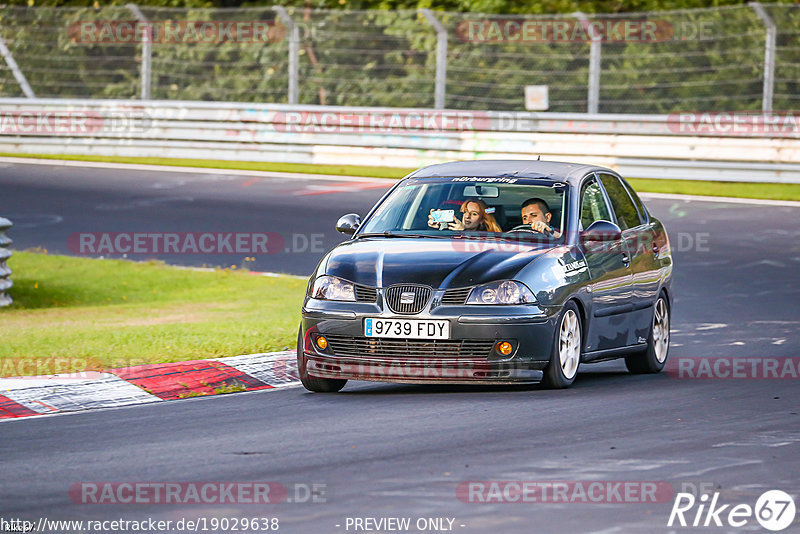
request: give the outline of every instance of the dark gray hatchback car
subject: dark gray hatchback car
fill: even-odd
[[[340,218],[336,229],[352,236],[326,254],[309,280],[298,338],[298,369],[303,385],[312,392],[338,392],[349,379],[417,383],[544,383],[550,387],[567,387],[574,381],[580,364],[623,357],[631,373],[656,373],[665,366],[669,345],[672,261],[668,237],[662,223],[653,217],[627,182],[610,169],[579,164],[536,161],[471,161],[433,165],[413,172],[390,189],[363,220],[353,213]]]

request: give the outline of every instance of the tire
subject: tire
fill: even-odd
[[[646,349],[642,352],[626,357],[625,362],[629,372],[635,374],[650,374],[660,372],[665,366],[668,355],[670,335],[669,331],[670,325],[670,311],[666,296],[661,292],[653,308],[653,319]]]
[[[542,383],[546,388],[559,389],[568,387],[573,383],[578,371],[582,349],[582,330],[580,314],[575,303],[570,300],[564,307],[558,320],[549,364],[545,370]]]
[[[309,376],[306,369],[307,359],[304,353],[304,344],[302,326],[301,325],[298,332],[297,353],[297,358],[298,374],[302,384],[307,390],[317,393],[334,393],[340,391],[347,383],[347,379],[329,379]]]

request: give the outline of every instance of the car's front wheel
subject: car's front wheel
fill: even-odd
[[[580,316],[577,306],[571,301],[565,305],[557,324],[556,333],[549,365],[544,371],[543,384],[550,388],[567,388],[573,383],[579,369],[582,344],[582,333]]]
[[[301,325],[298,333],[297,350],[297,360],[298,372],[302,385],[309,391],[320,393],[330,393],[340,391],[347,383],[347,379],[331,379],[309,376],[307,372],[307,359],[304,352],[304,343],[302,325]]]
[[[659,373],[664,367],[668,356],[670,332],[670,315],[666,297],[662,292],[655,304],[651,329],[646,350],[640,353],[625,357],[626,368],[632,373],[636,374]]]

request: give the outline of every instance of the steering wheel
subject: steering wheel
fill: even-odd
[[[507,233],[514,232],[526,232],[541,235],[548,235],[546,234],[552,235],[552,232],[546,232],[544,233],[533,230],[530,225],[525,224],[521,224],[516,226],[513,228],[507,231]]]
[[[521,232],[538,233],[540,232],[536,232],[529,226],[531,225],[521,224],[523,225],[518,225],[509,230],[506,231],[506,233],[515,232]]]

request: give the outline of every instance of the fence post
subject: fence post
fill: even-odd
[[[593,114],[597,114],[599,110],[600,74],[601,68],[601,50],[602,36],[596,33],[594,28],[589,23],[587,16],[582,12],[577,12],[573,14],[580,22],[591,39],[590,50],[588,87],[587,108],[587,113]]]
[[[437,109],[445,109],[446,87],[446,77],[448,40],[447,30],[435,16],[432,11],[426,8],[423,8],[418,10],[433,27],[437,33],[436,69],[435,76],[435,102],[434,107]]]
[[[147,19],[140,10],[136,4],[128,3],[126,6],[143,26],[144,31],[143,34],[141,68],[141,100],[150,100],[151,78],[151,62],[153,33],[148,23]]]
[[[12,244],[12,240],[6,236],[5,232],[12,226],[12,222],[5,218],[0,217],[0,307],[8,305],[12,303],[12,298],[8,295],[7,290],[12,287],[13,283],[9,278],[11,271],[6,262],[12,255],[12,251],[7,247]]]
[[[285,7],[281,6],[273,6],[273,9],[278,15],[289,31],[288,83],[288,103],[292,105],[298,104],[298,89],[299,67],[299,45],[300,41],[298,28],[291,18]]]
[[[1,35],[0,38],[0,53],[13,74],[24,94],[27,98],[32,99],[36,98],[36,97],[26,78],[18,66],[13,56],[7,46]]]
[[[777,29],[775,24],[770,16],[759,2],[750,2],[749,4],[754,10],[766,27],[765,55],[764,62],[764,75],[762,105],[762,111],[766,113],[772,112],[774,84],[774,76],[776,49],[776,39]]]

